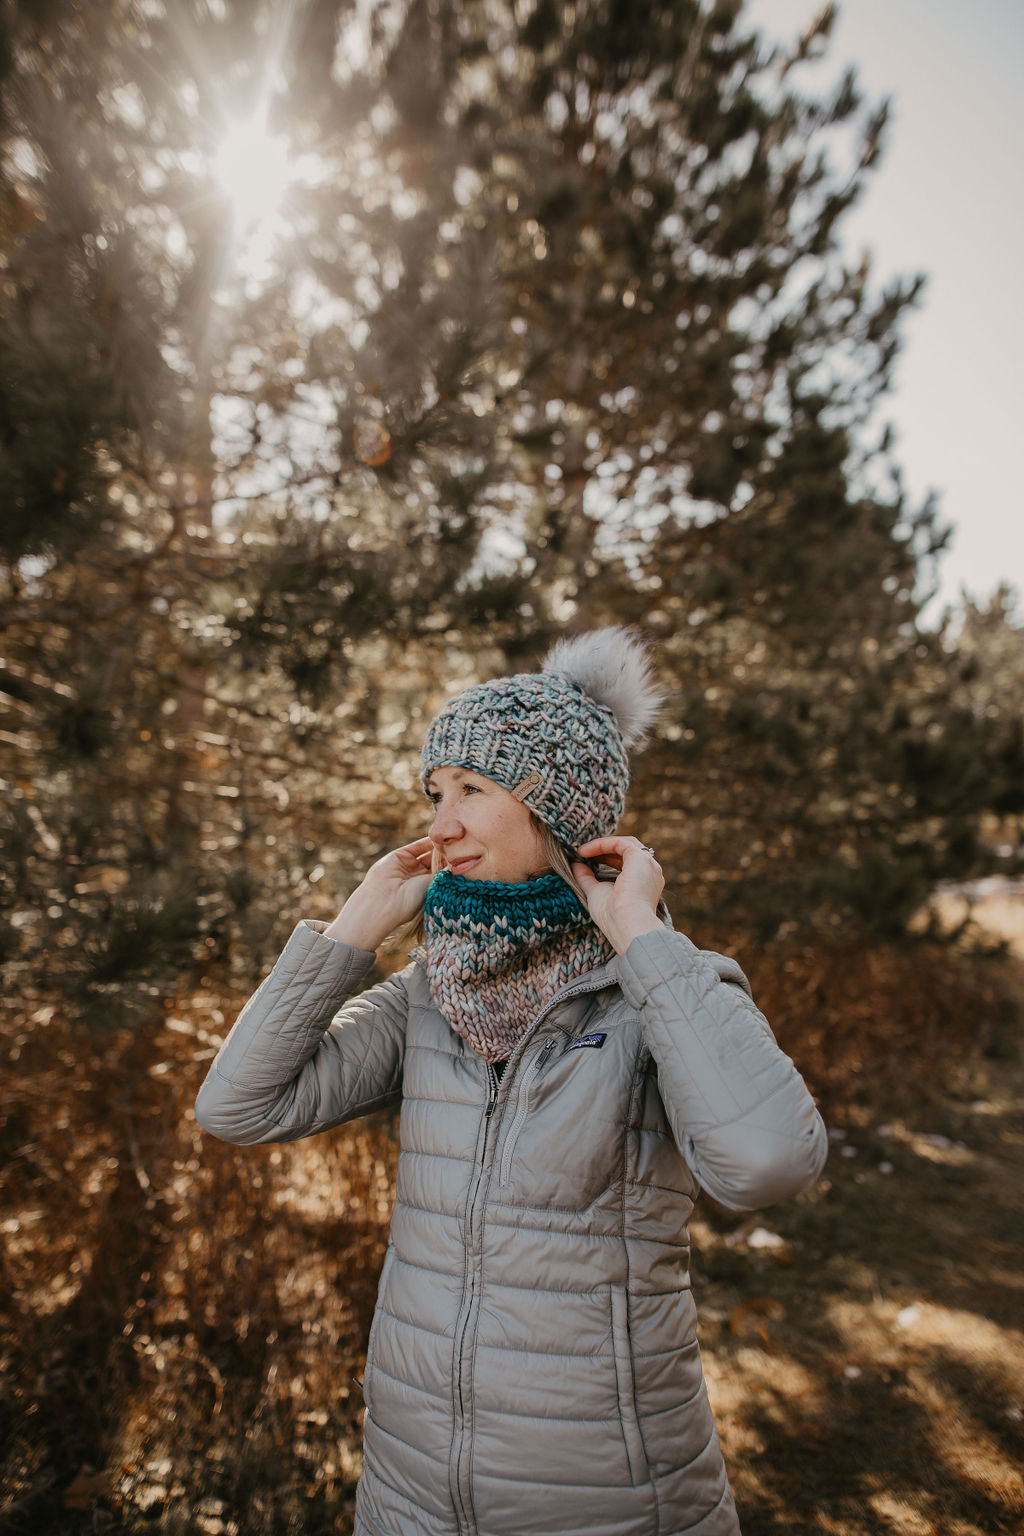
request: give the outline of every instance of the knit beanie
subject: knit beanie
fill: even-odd
[[[662,699],[652,683],[646,646],[634,633],[617,625],[560,641],[550,650],[539,673],[523,673],[474,685],[447,703],[430,725],[423,748],[421,778],[424,783],[435,768],[448,765],[473,770],[507,788],[542,820],[562,843],[573,850],[589,840],[613,834],[623,811],[629,780],[627,749],[641,740],[657,714]]]

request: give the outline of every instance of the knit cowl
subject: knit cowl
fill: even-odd
[[[429,884],[424,903],[427,972],[431,999],[454,1030],[484,1059],[492,1063],[507,1060],[541,1011],[562,987],[611,959],[615,951],[570,886],[555,872],[524,882],[477,881],[442,870]]]

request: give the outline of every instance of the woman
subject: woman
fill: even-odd
[[[748,1210],[793,1194],[816,1180],[825,1159],[826,1132],[799,1074],[778,1048],[738,966],[672,930],[660,901],[665,880],[651,847],[615,834],[628,782],[627,750],[648,728],[658,705],[642,644],[614,628],[557,644],[540,672],[489,681],[450,701],[428,728],[421,775],[435,812],[430,834],[377,860],[331,925],[304,921],[235,1025],[198,1097],[197,1118],[214,1135],[242,1144],[296,1139],[401,1101],[401,1143],[395,1204],[365,1366],[364,1462],[356,1513],[356,1536],[721,1536],[739,1529],[701,1372],[688,1274],[687,1222],[700,1185],[730,1208]],[[420,918],[425,942],[401,972],[355,996],[386,937]],[[614,879],[598,879],[589,861],[601,861]]]

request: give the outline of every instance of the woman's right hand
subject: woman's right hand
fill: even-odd
[[[424,837],[390,852],[372,864],[361,883],[346,901],[340,913],[324,932],[325,936],[364,950],[375,950],[394,929],[415,917],[422,908],[427,888],[432,877],[433,843],[429,837]]]

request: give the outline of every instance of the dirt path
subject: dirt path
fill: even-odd
[[[695,1229],[695,1276],[709,1384],[747,1536],[809,1532],[838,1536],[1020,1536],[1024,1528],[1024,1079],[1019,1062],[991,1062],[993,1086],[982,1098],[928,1107],[917,1124],[897,1123],[835,1134],[824,1183],[802,1200],[736,1224],[724,1213],[701,1219]]]

